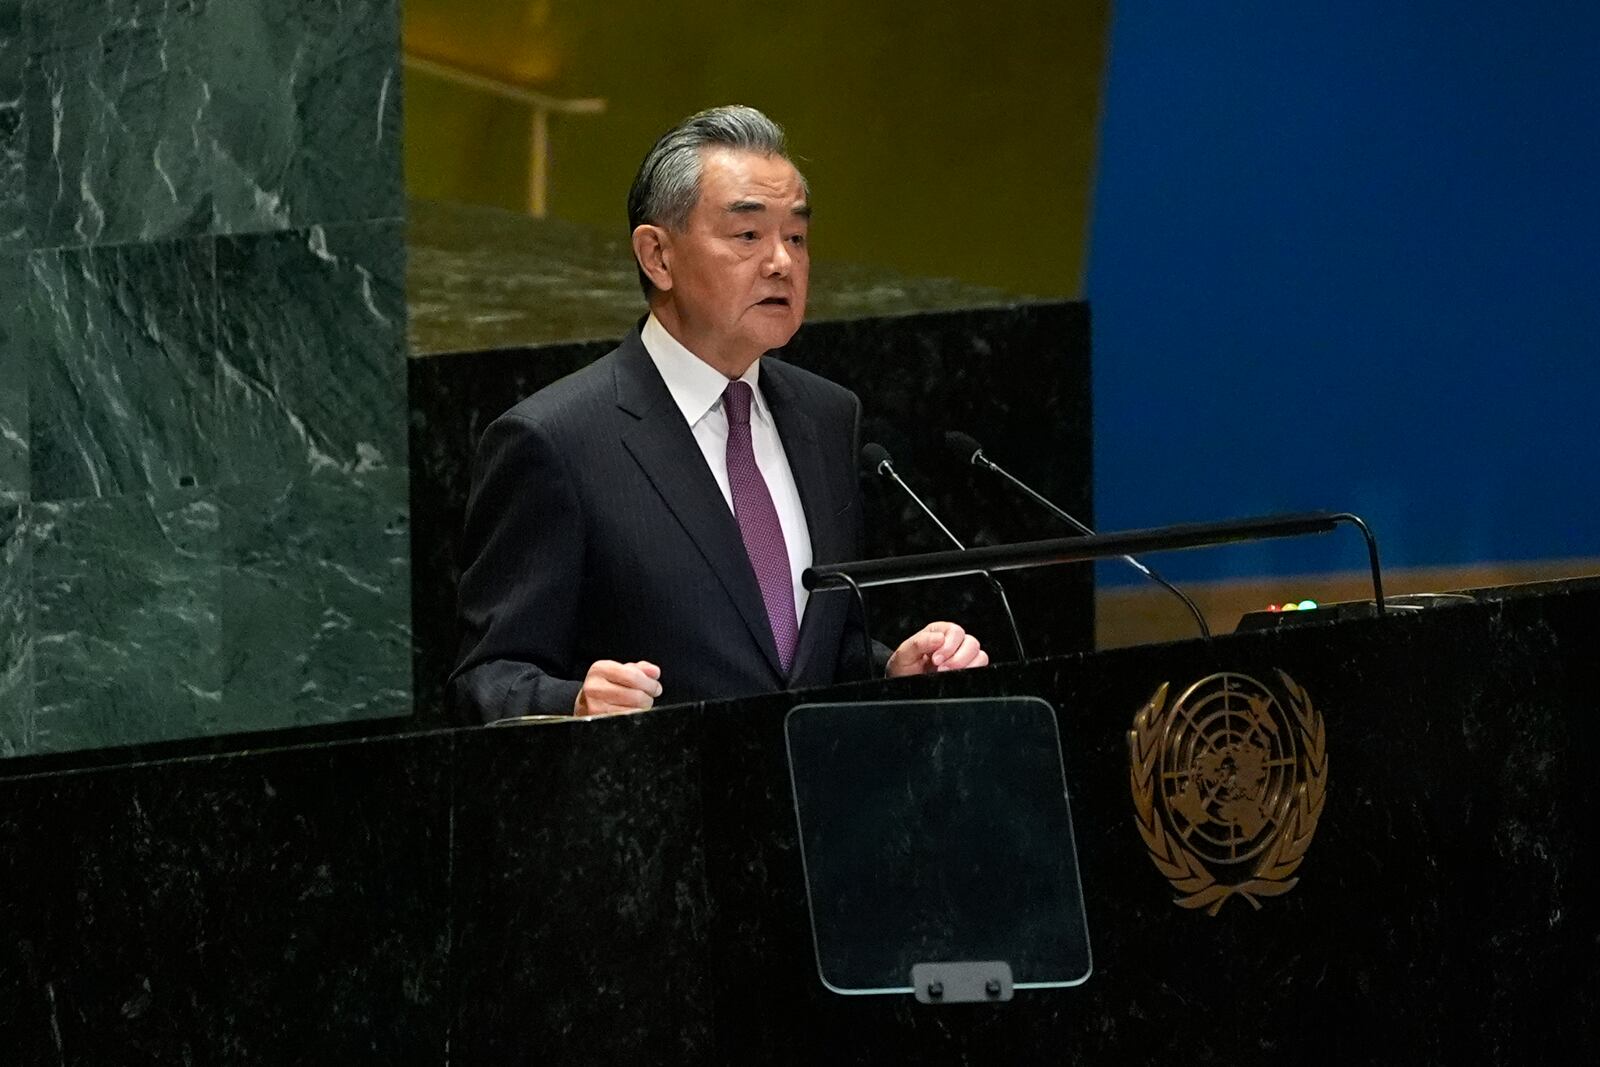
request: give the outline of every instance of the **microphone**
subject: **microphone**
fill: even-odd
[[[877,474],[891,479],[922,511],[958,549],[965,551],[967,546],[953,534],[921,498],[896,472],[890,454],[880,443],[872,442],[865,445],[860,452],[863,465]],[[986,570],[982,574],[997,595],[1010,627],[1019,662],[1027,662],[1027,657],[1019,629],[1004,589],[999,580]]]
[[[880,475],[884,474],[886,469],[892,469],[892,461],[890,455],[885,447],[875,442],[870,442],[861,449],[861,462],[875,473]]]
[[[1092,535],[1096,532],[988,458],[977,440],[971,436],[959,431],[947,431],[944,436],[947,447],[972,465],[984,468],[1006,479],[1061,520],[1083,534]],[[1193,601],[1184,593],[1132,555],[1125,555],[1121,558],[1141,573],[1179,598],[1194,618],[1202,636],[1207,639],[1212,636],[1205,618]]]

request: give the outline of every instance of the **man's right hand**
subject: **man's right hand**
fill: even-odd
[[[627,663],[603,660],[592,664],[585,677],[574,707],[574,714],[579,717],[649,710],[663,691],[659,681],[661,668],[646,661]]]

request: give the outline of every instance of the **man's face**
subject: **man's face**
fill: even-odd
[[[799,172],[782,157],[725,149],[704,151],[699,197],[683,232],[665,231],[664,254],[671,284],[664,292],[665,312],[677,322],[663,321],[690,350],[726,373],[738,373],[763,352],[786,344],[803,322],[809,281],[808,209]]]

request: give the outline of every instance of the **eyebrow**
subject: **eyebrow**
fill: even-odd
[[[762,202],[751,200],[741,200],[730,203],[725,210],[731,214],[756,214],[763,213],[766,209],[766,205]],[[802,202],[793,208],[792,215],[799,218],[810,219],[812,212],[809,203]]]

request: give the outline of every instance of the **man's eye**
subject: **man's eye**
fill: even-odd
[[[789,239],[792,244],[798,247],[806,245],[806,235],[802,234],[794,234]]]
[[[754,231],[745,231],[736,235],[738,239],[747,241],[756,239],[757,235]]]

